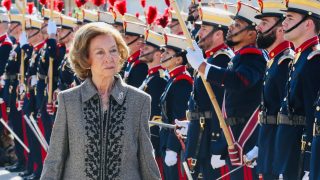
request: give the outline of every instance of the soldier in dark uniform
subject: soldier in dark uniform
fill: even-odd
[[[8,61],[10,53],[12,49],[12,43],[7,33],[7,32],[9,28],[9,18],[7,14],[2,14],[1,12],[0,17],[0,52],[1,56],[0,63],[0,98],[1,110],[5,112],[6,109],[5,106],[4,102],[2,98],[2,89],[4,85],[4,81],[2,78],[2,76],[5,70],[5,67]],[[0,135],[2,135],[3,131],[3,127],[4,126],[0,125],[1,129],[0,131]],[[7,117],[2,115],[1,114],[1,118]],[[7,121],[7,118],[4,119]]]
[[[318,35],[320,28],[320,2],[315,0],[308,1],[289,1],[287,5],[287,12],[286,17],[283,23],[284,33],[285,39],[292,42],[295,48],[295,56],[290,68],[289,77],[286,89],[286,95],[282,102],[281,108],[278,117],[278,123],[279,125],[277,130],[275,147],[276,147],[274,162],[274,170],[276,174],[280,174],[286,179],[292,179],[301,178],[304,172],[309,173],[309,166],[310,162],[312,134],[314,119],[314,106],[320,86],[320,54],[318,50],[319,42]]]
[[[205,179],[216,179],[221,176],[219,168],[225,165],[225,161],[220,159],[222,154],[225,149],[226,143],[221,130],[218,119],[216,115],[211,102],[201,78],[199,74],[195,74],[194,79],[195,80],[189,103],[187,117],[190,122],[188,130],[186,149],[186,156],[194,179],[202,178]],[[199,38],[198,45],[205,51],[205,55],[208,63],[224,68],[226,68],[230,60],[234,55],[233,51],[224,43],[228,27],[232,22],[228,12],[215,8],[202,7],[200,11],[200,21],[195,23],[202,25],[199,31]],[[212,88],[221,107],[223,99],[224,88],[211,83]]]
[[[189,63],[196,69],[205,76],[206,80],[225,87],[224,101],[222,107],[222,111],[227,125],[230,127],[232,140],[235,145],[235,149],[228,147],[229,155],[227,161],[230,171],[243,163],[242,155],[247,153],[255,146],[258,135],[258,129],[256,128],[258,124],[258,107],[261,101],[261,95],[263,79],[266,63],[266,58],[261,50],[257,49],[254,45],[256,41],[256,29],[255,31],[256,21],[255,16],[260,12],[253,7],[242,3],[238,3],[238,12],[234,17],[235,21],[229,28],[227,36],[227,44],[233,47],[236,54],[229,64],[228,68],[223,68],[204,62],[200,48],[194,42],[195,50],[189,49],[187,55]],[[231,179],[244,179],[250,177],[256,179],[255,169],[252,170],[246,166],[231,174]],[[245,131],[247,133],[241,133]]]
[[[6,112],[6,106],[2,97],[2,90],[5,84],[5,82],[2,76],[4,72],[6,63],[8,62],[9,56],[12,49],[12,43],[7,33],[9,28],[9,18],[7,14],[1,13],[0,16],[0,52],[1,56],[0,61],[0,118],[4,119],[4,121],[8,122],[8,118]],[[4,131],[4,127],[1,123],[0,126],[0,138],[1,136],[0,143],[0,166],[10,163],[12,158],[9,157],[9,151],[13,145],[13,140],[10,138],[7,130]]]
[[[141,49],[141,51],[139,59],[143,62],[147,64],[149,69],[147,77],[139,88],[140,89],[146,92],[150,95],[152,99],[151,104],[151,121],[156,121],[161,122],[161,114],[160,101],[160,97],[164,91],[167,83],[167,80],[165,76],[165,69],[161,66],[160,62],[161,56],[161,52],[160,45],[164,45],[162,35],[155,32],[151,30],[145,30],[145,45]],[[156,160],[160,171],[163,177],[163,164],[160,151],[160,141],[159,132],[160,130],[158,126],[151,126],[150,128],[151,136],[151,140],[153,147],[155,151]]]
[[[248,155],[246,159],[250,161],[258,156],[257,163],[257,168],[259,173],[262,174],[263,179],[269,180],[278,179],[272,172],[272,166],[275,147],[274,143],[277,127],[277,115],[281,105],[281,101],[283,100],[285,93],[285,85],[287,81],[289,69],[288,64],[292,61],[294,53],[290,46],[289,42],[284,40],[283,33],[282,22],[284,19],[284,11],[280,11],[285,8],[285,4],[278,1],[271,0],[262,2],[260,4],[262,11],[261,15],[256,16],[257,19],[261,19],[261,21],[257,27],[258,35],[257,40],[257,44],[259,48],[267,50],[269,54],[269,59],[264,79],[264,86],[262,94],[262,99],[260,107],[260,112],[259,116],[260,126],[259,136],[257,145]],[[274,6],[275,3],[277,7]]]
[[[124,27],[125,35],[124,39],[126,42],[131,54],[127,60],[126,66],[124,74],[124,79],[126,83],[135,87],[140,87],[142,83],[146,77],[148,72],[148,66],[144,63],[139,60],[140,53],[140,49],[143,45],[143,41],[144,29],[146,26],[143,24],[132,22],[134,21],[126,21]],[[128,16],[125,15],[125,20],[127,19],[128,20]]]
[[[182,36],[168,35],[164,35],[165,43],[165,50],[162,55],[161,61],[161,65],[168,70],[170,77],[167,84],[164,92],[161,96],[160,100],[162,115],[162,120],[164,123],[173,124],[178,121],[182,121],[186,120],[186,116],[187,104],[190,94],[192,90],[193,80],[187,71],[185,66],[187,63],[185,47],[186,49],[186,40]],[[186,179],[186,175],[182,174],[181,167],[180,158],[180,153],[182,149],[181,143],[181,139],[179,140],[174,131],[175,130],[162,128],[160,131],[160,148],[162,156],[165,162],[164,167],[164,175],[165,179]]]
[[[192,38],[196,40],[197,42],[198,40],[198,33],[200,29],[200,25],[195,23],[195,22],[199,20],[199,13],[198,8],[199,6],[198,1],[194,1],[196,2],[191,2],[188,8],[188,15],[187,22],[188,20],[191,24],[192,22],[192,29],[190,31]]]
[[[57,93],[57,92],[65,90],[70,88],[76,77],[68,61],[68,57],[69,47],[70,43],[66,43],[66,51],[65,56],[64,56],[58,69],[59,71],[58,87],[54,97],[56,97]],[[76,25],[77,21],[75,18],[72,18],[67,16],[63,16],[61,26],[62,24],[62,28],[69,29],[71,28],[72,29],[76,28],[77,24]]]
[[[315,105],[315,116],[313,136],[312,146],[311,155],[310,174],[310,179],[315,180],[319,180],[320,178],[320,165],[319,161],[320,157],[319,158],[320,142],[320,92],[319,90],[318,97],[318,98]]]
[[[27,38],[25,30],[22,34],[14,34],[19,41],[15,46],[13,51],[11,52],[9,60],[6,65],[4,74],[5,84],[3,91],[3,98],[7,106],[7,111],[9,122],[12,126],[13,130],[22,141],[23,137],[27,134],[24,134],[25,124],[21,117],[21,110],[23,102],[20,98],[24,91],[24,87],[22,86],[22,82],[19,84],[18,74],[20,73],[21,53],[22,51],[24,54],[24,58],[23,62],[27,62],[26,59],[30,58],[30,49],[28,45]],[[24,155],[24,148],[20,143],[15,140],[15,151],[18,159],[17,163],[13,166],[8,168],[9,171],[14,172],[24,171],[26,159]],[[20,23],[22,22],[22,14],[10,14],[11,22]]]
[[[40,54],[39,51],[44,45],[44,37],[40,32],[43,25],[43,21],[35,18],[37,17],[31,17],[27,19],[27,27],[26,31],[28,36],[28,44],[25,45],[30,49],[28,57],[25,68],[25,79],[24,83],[26,88],[25,89],[25,93],[23,101],[22,113],[22,117],[23,121],[27,121],[24,119],[24,115],[30,120],[31,115],[36,120],[35,114],[36,110],[35,93],[34,89],[36,85],[37,81],[36,75],[37,69],[37,62],[39,59]],[[26,127],[26,131],[28,142],[28,146],[30,150],[30,153],[28,153],[28,159],[25,172],[19,173],[19,176],[23,177],[28,180],[35,179],[39,179],[42,169],[42,164],[41,145],[37,137],[36,132],[32,131],[31,127],[28,124]],[[36,164],[38,168],[34,168],[34,164]]]
[[[39,80],[37,84],[37,100],[38,118],[41,117],[45,130],[45,136],[48,142],[50,138],[55,111],[55,105],[54,98],[52,103],[47,101],[49,92],[47,91],[46,86],[50,83],[47,75],[49,68],[49,64],[50,58],[53,58],[53,76],[52,93],[56,90],[58,82],[59,73],[58,69],[62,61],[65,57],[66,51],[66,44],[71,42],[73,35],[73,26],[65,25],[63,22],[70,17],[62,16],[61,20],[58,25],[62,28],[59,28],[58,37],[57,34],[57,26],[55,22],[49,19],[47,30],[48,30],[49,38],[46,43],[46,47],[43,52],[41,61],[39,61],[38,67],[38,71],[37,75]]]
[[[0,14],[0,52],[1,56],[0,63],[0,76],[2,76],[4,72],[5,66],[8,60],[10,52],[12,49],[12,43],[7,33],[9,28],[9,18],[7,14]]]

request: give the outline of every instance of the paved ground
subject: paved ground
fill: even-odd
[[[22,178],[18,176],[18,173],[11,173],[3,168],[0,168],[0,180],[22,180]]]

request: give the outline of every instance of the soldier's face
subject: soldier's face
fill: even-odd
[[[202,24],[198,34],[199,36],[199,47],[203,49],[204,50],[208,50],[208,49],[211,45],[213,43],[212,40],[213,32],[212,32],[214,28],[212,27],[214,26],[203,25]]]
[[[150,61],[150,64],[153,60],[153,58],[156,48],[152,46],[145,44],[140,48],[140,57],[139,59],[143,62],[149,63]]]
[[[258,24],[256,28],[257,32],[257,44],[259,48],[265,49],[270,47],[276,41],[277,37],[277,33],[281,27],[277,26],[275,26],[278,22],[279,19],[275,17],[265,17],[263,18],[262,18],[260,23]]]
[[[256,27],[256,29],[258,33],[264,33],[271,29],[277,22],[278,18],[272,17],[263,17],[260,22]]]
[[[288,32],[288,30],[289,30],[302,20],[303,16],[297,13],[293,12],[287,12],[286,17],[282,24],[283,24],[284,36],[285,39],[289,41],[294,41],[299,38],[300,35],[301,37],[301,34],[305,33],[304,31],[303,24],[306,22],[304,22],[294,29],[292,31]]]
[[[10,30],[10,35],[15,36],[13,37],[18,38],[22,31],[22,27],[21,24],[15,23],[11,23],[10,25],[9,32]]]
[[[120,55],[118,49],[118,47],[115,40],[113,36],[109,35],[99,35],[92,39],[89,46],[89,63],[91,64],[91,68],[92,76],[98,77],[104,79],[102,78],[107,78],[112,77],[118,72],[119,68]]]
[[[62,41],[62,43],[68,43],[70,39],[71,40],[73,37],[73,32],[69,29],[62,28],[58,30],[58,35],[59,41]]]
[[[189,14],[188,20],[191,21],[195,21],[197,20],[199,16],[199,12],[196,5],[192,4],[190,4],[188,8]]]
[[[227,43],[229,46],[233,47],[237,45],[238,44],[243,41],[243,37],[248,33],[248,30],[242,30],[245,29],[248,25],[248,23],[239,19],[235,19],[233,23],[229,26],[228,32],[226,37]]]
[[[181,28],[178,21],[176,20],[175,20],[171,22],[169,26],[170,29],[172,34],[177,34],[181,32]]]
[[[177,66],[178,66],[177,62],[177,58],[175,57],[176,53],[175,51],[169,48],[166,48],[164,52],[161,55],[161,66],[166,69],[170,71],[176,67]]]

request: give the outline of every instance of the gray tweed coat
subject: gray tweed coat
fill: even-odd
[[[103,112],[98,93],[90,78],[86,79],[81,85],[61,92],[58,97],[59,105],[51,137],[49,151],[44,163],[41,180],[58,180],[62,179],[69,180],[109,180],[113,179],[130,180],[137,180],[142,179],[151,180],[160,179],[160,174],[155,159],[150,138],[148,122],[150,118],[150,104],[151,100],[150,96],[139,90],[126,84],[122,81],[121,77],[117,75],[115,84],[111,92],[109,109]]]

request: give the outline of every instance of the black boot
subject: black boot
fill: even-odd
[[[21,172],[25,170],[25,166],[21,163],[18,163],[17,165],[7,169],[8,171],[13,172]]]
[[[39,180],[40,179],[40,175],[38,175],[34,173],[31,174],[31,175],[24,177],[24,180]]]
[[[24,170],[26,171],[21,172],[18,174],[20,177],[24,177],[28,176],[32,174],[32,171],[28,170]]]

